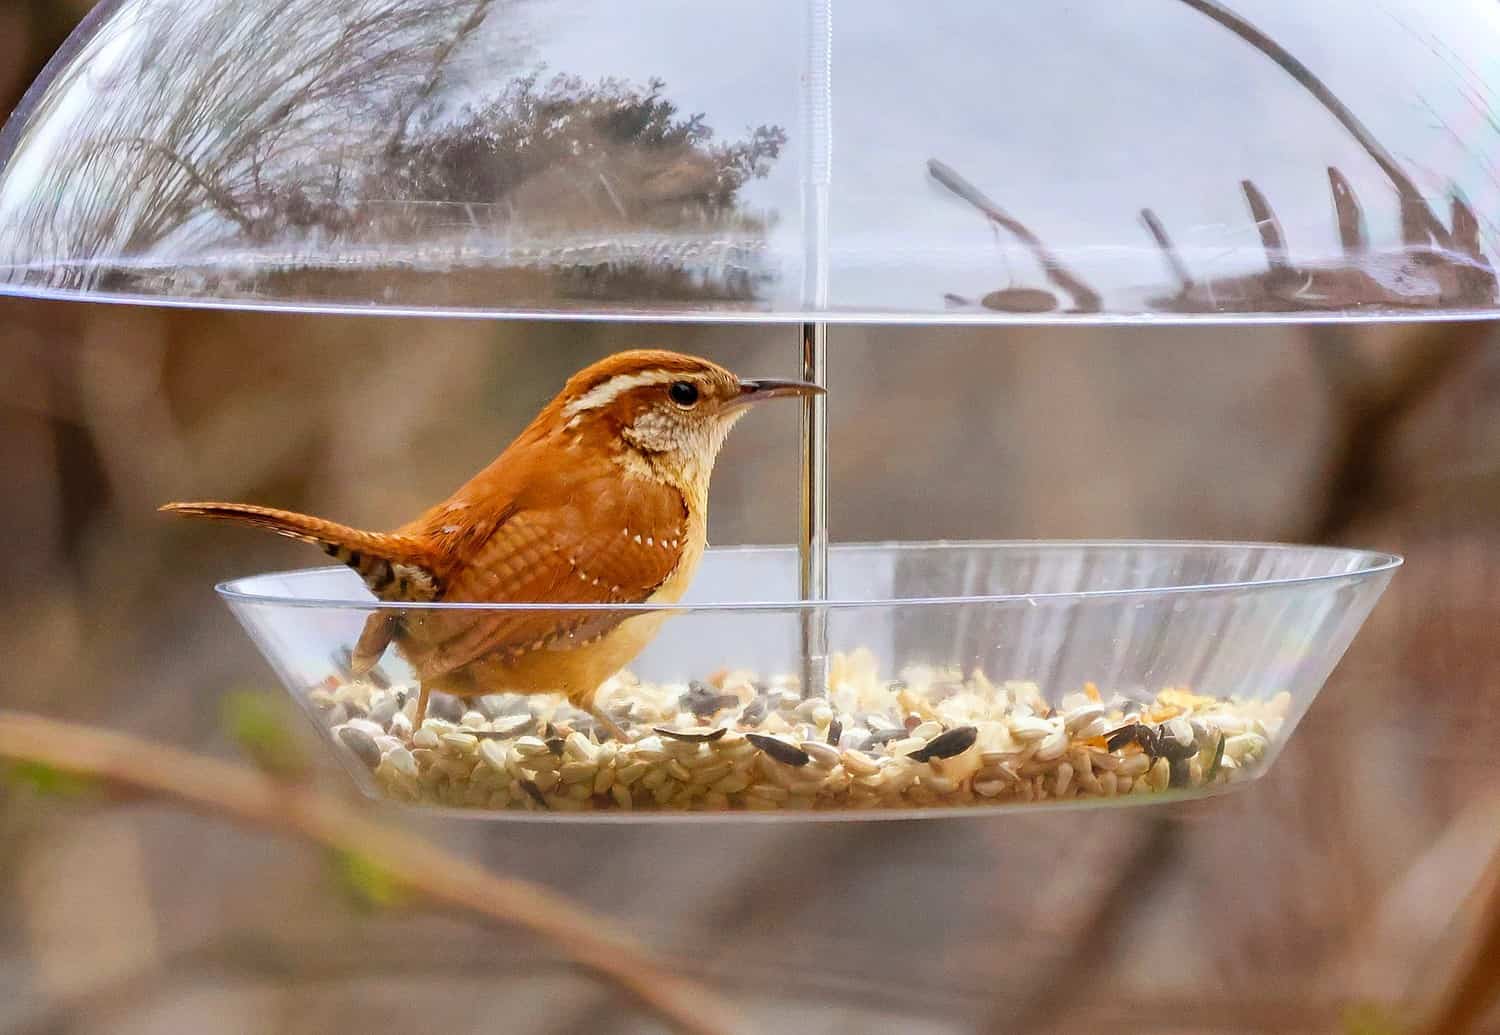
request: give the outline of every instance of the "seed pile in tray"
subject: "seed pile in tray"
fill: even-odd
[[[868,651],[831,658],[828,697],[802,700],[794,676],[760,682],[752,672],[727,672],[685,686],[644,683],[623,672],[601,688],[599,702],[634,739],[626,744],[609,739],[593,718],[557,697],[501,694],[464,702],[435,693],[422,728],[411,728],[416,695],[411,688],[380,686],[367,681],[333,682],[310,693],[342,745],[371,770],[382,791],[394,800],[490,810],[858,810],[1054,802],[1198,790],[1243,779],[1262,761],[1280,732],[1290,700],[1285,692],[1265,700],[1220,699],[1170,687],[1151,696],[1104,693],[1090,683],[1050,706],[1035,682],[992,683],[982,674],[913,667],[894,680],[882,680]]]

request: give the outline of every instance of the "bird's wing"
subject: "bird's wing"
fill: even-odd
[[[647,601],[675,569],[686,545],[688,513],[680,492],[641,480],[622,493],[618,477],[580,486],[566,505],[537,508],[515,505],[482,542],[445,576],[440,600],[458,602],[633,604]],[[535,650],[574,648],[610,630],[630,614],[533,610],[489,611],[440,610],[409,614],[405,622],[421,674],[428,679],[494,654],[516,657]],[[665,542],[646,536],[640,529],[668,532]]]

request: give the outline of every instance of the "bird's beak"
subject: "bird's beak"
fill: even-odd
[[[743,379],[739,382],[740,395],[730,403],[735,407],[744,406],[770,399],[786,397],[811,397],[826,394],[826,390],[821,386],[808,382],[777,379]]]

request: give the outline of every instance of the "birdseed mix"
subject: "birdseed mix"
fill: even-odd
[[[338,741],[364,765],[389,799],[454,807],[564,812],[652,810],[695,811],[853,810],[1006,805],[1201,791],[1249,778],[1282,730],[1290,699],[1285,692],[1265,700],[1221,699],[1170,686],[1149,697],[1108,692],[1087,683],[1052,706],[1033,682],[992,683],[982,674],[913,667],[894,680],[882,679],[872,654],[858,651],[830,658],[829,694],[804,701],[793,676],[761,682],[753,672],[731,671],[685,685],[651,684],[623,672],[600,689],[599,702],[634,739],[616,743],[592,717],[557,697],[502,694],[464,701],[434,693],[423,727],[412,729],[416,692],[377,680],[330,681],[310,693]]]

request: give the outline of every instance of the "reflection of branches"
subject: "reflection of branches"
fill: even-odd
[[[682,115],[658,78],[639,86],[620,79],[588,80],[564,73],[543,81],[534,73],[511,80],[482,103],[466,108],[457,118],[414,130],[390,150],[364,193],[411,204],[414,214],[431,205],[478,204],[504,210],[530,225],[659,226],[732,217],[737,193],[747,181],[765,176],[787,141],[781,127],[761,126],[737,142],[717,142],[702,113]]]
[[[1266,55],[1317,99],[1355,139],[1392,182],[1405,205],[1410,198],[1422,229],[1443,247],[1450,247],[1452,242],[1447,229],[1425,203],[1417,186],[1405,173],[1395,159],[1342,101],[1303,63],[1268,35],[1237,14],[1213,0],[1178,0],[1218,23]]]
[[[383,151],[387,157],[393,157],[399,152],[414,114],[420,105],[426,102],[441,83],[443,68],[456,48],[464,42],[483,24],[493,0],[475,0],[472,12],[451,37],[440,45],[433,57],[431,68],[421,86],[408,102],[404,103],[396,115],[396,126]]]
[[[711,1033],[730,1030],[727,1009],[708,993],[651,962],[627,936],[543,888],[523,881],[495,877],[478,867],[448,855],[420,838],[372,822],[330,797],[246,769],[124,736],[13,712],[0,712],[0,758],[45,766],[50,770],[101,781],[108,790],[172,801],[198,811],[274,830],[371,861],[390,877],[431,904],[526,928],[548,939],[578,963],[611,980],[684,1032]]]
[[[1141,216],[1158,247],[1162,252],[1179,286],[1179,293],[1185,295],[1193,289],[1195,281],[1176,249],[1163,224],[1151,209],[1147,208],[1141,211]]]
[[[1327,311],[1380,305],[1391,309],[1488,304],[1496,298],[1496,277],[1480,247],[1477,218],[1456,193],[1452,201],[1452,229],[1444,232],[1452,247],[1434,250],[1424,226],[1426,207],[1419,197],[1401,198],[1402,247],[1377,251],[1368,245],[1362,207],[1349,182],[1337,168],[1328,168],[1328,179],[1345,260],[1341,263],[1294,264],[1291,260],[1287,241],[1270,202],[1251,180],[1242,181],[1242,190],[1260,236],[1267,272],[1198,282],[1191,277],[1157,216],[1149,208],[1140,213],[1179,284],[1176,297],[1151,299],[1151,306],[1181,312],[1263,310],[1268,300],[1285,310]]]
[[[1176,295],[1147,300],[1147,308],[1183,312],[1244,312],[1271,311],[1333,311],[1373,306],[1394,309],[1490,305],[1497,299],[1497,278],[1481,247],[1479,219],[1454,186],[1451,198],[1451,227],[1443,224],[1422,196],[1415,182],[1358,118],[1307,66],[1261,30],[1214,0],[1180,0],[1254,46],[1314,96],[1356,140],[1397,189],[1402,247],[1382,250],[1370,249],[1360,204],[1348,180],[1335,168],[1327,169],[1344,262],[1294,264],[1285,234],[1268,198],[1248,178],[1240,185],[1260,237],[1267,272],[1202,281],[1193,277],[1156,212],[1143,207],[1140,216],[1176,282]],[[928,170],[936,179],[1029,247],[1051,280],[1074,297],[1076,311],[1098,311],[1101,297],[1073,274],[1023,225],[943,164],[931,159]],[[986,295],[986,306],[1016,310],[1015,304],[991,305],[990,299],[1008,292]]]
[[[87,258],[141,254],[166,241],[218,237],[233,229],[254,241],[284,227],[287,211],[313,212],[349,199],[340,197],[354,181],[344,175],[344,163],[373,160],[389,135],[396,101],[426,97],[453,50],[474,31],[494,0],[360,0],[281,0],[260,4],[162,2],[142,10],[122,9],[89,42],[48,96],[83,103],[65,117],[56,110],[36,115],[58,122],[58,131],[30,146],[51,148],[13,221],[29,233],[19,244],[20,262],[35,254]],[[150,161],[119,162],[103,152],[120,140],[132,141]],[[94,100],[99,76],[121,78],[107,104]]]
[[[1075,312],[1083,313],[1099,312],[1102,302],[1101,295],[1065,267],[1062,263],[1029,228],[1003,210],[954,170],[937,159],[928,159],[928,171],[939,183],[976,208],[995,224],[1012,234],[1029,249],[1052,283],[1065,292],[1073,299]]]
[[[188,177],[193,185],[203,191],[220,211],[240,225],[247,232],[253,231],[253,223],[227,191],[213,182],[191,162],[159,143],[139,137],[101,140],[93,148],[101,152],[114,148],[148,151],[179,167]]]

